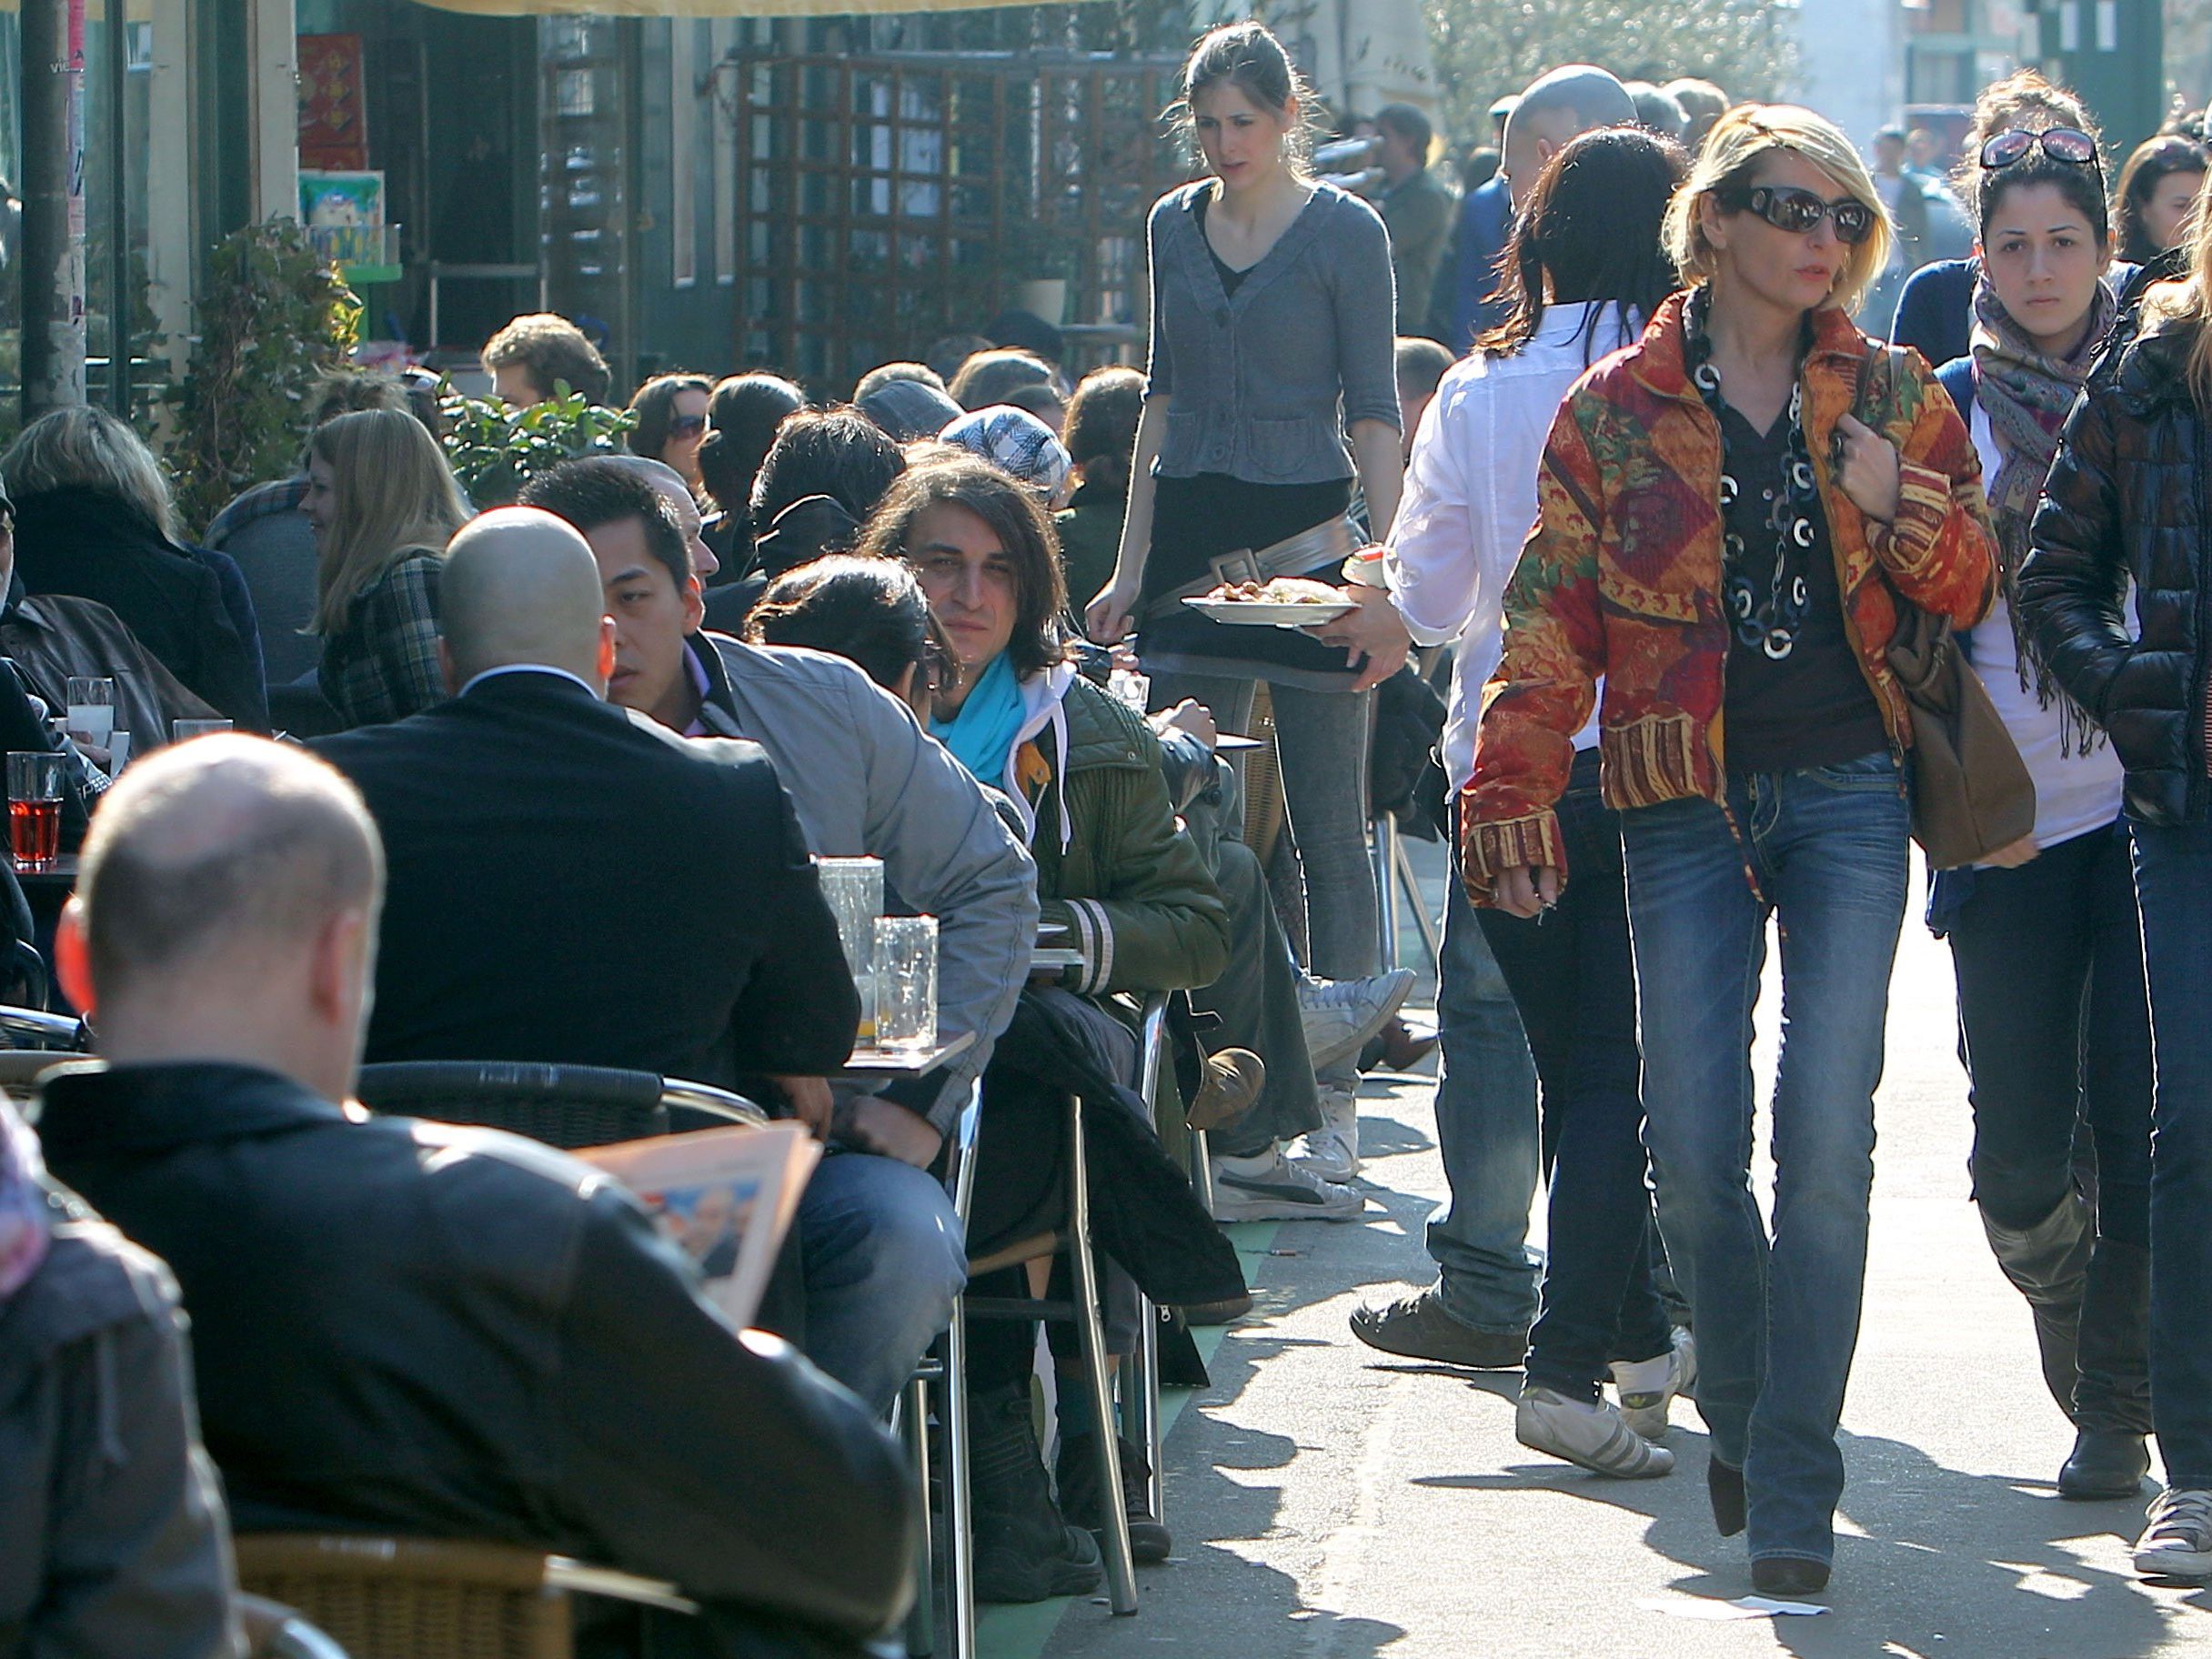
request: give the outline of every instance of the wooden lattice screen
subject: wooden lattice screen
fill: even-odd
[[[979,331],[1030,279],[1065,278],[1070,324],[1143,326],[1143,217],[1151,200],[1188,173],[1158,124],[1180,65],[1171,58],[917,53],[851,56],[793,55],[741,54],[725,87],[738,98],[739,258],[738,358],[775,367],[825,389],[844,387],[877,363],[918,356],[930,342],[949,333]]]

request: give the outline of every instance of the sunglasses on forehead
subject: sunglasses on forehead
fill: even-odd
[[[1790,233],[1809,234],[1825,219],[1832,219],[1836,238],[1846,245],[1857,245],[1872,235],[1876,220],[1875,209],[1850,196],[1831,202],[1812,191],[1798,186],[1764,186],[1716,193],[1721,206],[1731,211],[1749,210],[1773,226]]]
[[[2062,126],[2034,131],[2016,127],[1997,133],[1986,141],[1979,152],[1979,165],[1986,170],[1999,170],[2019,162],[2037,147],[2050,159],[2072,165],[2101,167],[2095,138],[2078,129]]]

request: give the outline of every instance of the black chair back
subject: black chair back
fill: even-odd
[[[491,1061],[388,1062],[363,1067],[357,1088],[358,1101],[376,1112],[494,1127],[569,1150],[666,1134],[669,1131],[669,1114],[662,1103],[663,1079],[652,1073],[610,1068]]]

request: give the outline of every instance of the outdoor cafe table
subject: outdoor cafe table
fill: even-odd
[[[79,858],[73,854],[60,857],[49,864],[33,867],[20,863],[9,857],[9,866],[24,888],[61,888],[65,892],[75,885],[79,870]]]
[[[831,1081],[878,1081],[928,1073],[972,1047],[976,1036],[971,1031],[929,1046],[891,1050],[870,1048],[856,1049],[842,1067],[831,1073]]]

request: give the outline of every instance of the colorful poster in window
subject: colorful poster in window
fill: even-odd
[[[329,170],[361,170],[368,166],[367,135],[361,36],[353,33],[297,35],[299,160],[303,167]]]

